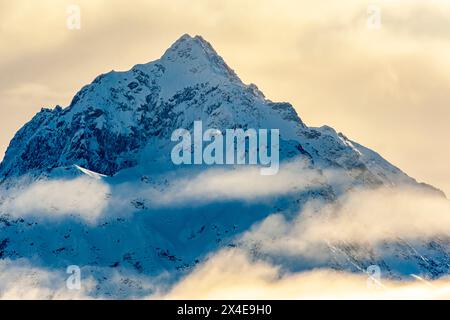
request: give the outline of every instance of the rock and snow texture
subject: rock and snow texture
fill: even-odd
[[[416,244],[422,255],[405,239],[389,240],[376,250],[343,242],[326,244],[327,258],[316,264],[304,258],[274,257],[263,249],[264,242],[256,240],[242,242],[242,234],[274,213],[293,219],[312,200],[327,204],[333,203],[352,190],[385,187],[394,188],[407,186],[440,197],[439,192],[430,186],[421,185],[373,151],[362,146],[329,127],[312,128],[305,125],[289,103],[272,102],[253,84],[245,85],[203,37],[184,35],[171,46],[160,59],[146,64],[140,64],[125,72],[111,72],[99,76],[90,84],[81,89],[66,108],[43,109],[15,135],[0,166],[1,195],[0,218],[0,258],[13,260],[28,259],[45,269],[60,270],[68,265],[80,265],[97,283],[89,294],[93,296],[132,297],[151,294],[155,288],[148,284],[150,276],[167,285],[194,269],[210,253],[223,248],[245,247],[255,257],[275,261],[287,269],[302,270],[317,266],[358,272],[373,264],[384,266],[391,277],[399,277],[412,272],[430,277],[438,277],[447,273],[450,260],[446,238],[422,240]],[[264,179],[255,177],[252,168],[235,168],[179,167],[172,165],[170,157],[172,132],[179,127],[191,130],[195,120],[202,120],[205,127],[223,130],[229,128],[251,128],[280,129],[280,157],[283,165],[278,177]]]

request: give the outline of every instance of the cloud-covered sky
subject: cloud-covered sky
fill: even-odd
[[[450,92],[450,44],[448,40],[450,0],[423,1],[411,0],[280,1],[259,0],[237,1],[176,0],[172,1],[134,1],[132,6],[125,0],[70,0],[14,1],[0,0],[0,124],[3,132],[0,138],[0,155],[4,151],[15,131],[42,107],[65,106],[82,86],[92,81],[96,75],[112,70],[126,70],[134,65],[158,59],[167,47],[184,33],[200,34],[208,40],[245,82],[255,82],[271,100],[290,101],[308,125],[331,125],[351,138],[377,151],[412,176],[441,188],[450,195],[450,141],[450,108],[448,104]],[[70,30],[66,27],[67,9],[70,4],[78,4],[81,10],[81,30]],[[370,5],[376,5],[381,14],[381,28],[369,28],[366,21],[374,16]]]

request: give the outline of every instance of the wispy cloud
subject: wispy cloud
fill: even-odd
[[[168,205],[181,204],[190,202],[199,203],[207,203],[226,200],[261,201],[268,201],[271,197],[301,192],[310,188],[315,188],[326,182],[325,178],[319,171],[309,168],[304,161],[294,161],[288,163],[282,164],[278,174],[271,176],[264,176],[260,174],[260,168],[257,166],[241,166],[230,169],[218,169],[213,167],[205,171],[195,174],[188,174],[187,177],[171,179],[168,183],[168,187],[161,191],[157,191],[150,189],[145,189],[140,193],[144,196],[150,197],[155,204],[160,205]]]
[[[282,273],[278,267],[265,262],[251,260],[246,253],[239,250],[234,249],[220,252],[213,256],[204,264],[200,266],[191,274],[174,286],[170,292],[164,295],[153,296],[149,298],[182,299],[249,299],[305,299],[450,299],[450,279],[444,278],[434,281],[426,281],[413,278],[403,281],[395,281],[382,278],[375,283],[367,274],[342,272],[329,269],[318,269],[304,272]]]
[[[125,297],[143,299],[234,299],[306,299],[450,299],[450,279],[446,278],[430,281],[411,276],[409,280],[393,281],[382,277],[374,283],[367,274],[361,273],[357,274],[327,269],[317,269],[310,271],[288,273],[282,272],[280,268],[269,263],[252,259],[241,249],[224,250],[214,254],[204,263],[200,265],[189,275],[177,283],[169,290],[157,279],[140,275],[128,278],[129,282],[152,289],[155,293],[150,295],[133,295],[131,289],[128,297],[123,282],[123,275],[113,274],[108,280],[107,287],[112,288],[123,287],[121,292]],[[95,294],[99,282],[92,277],[82,278],[81,290],[69,290],[66,284],[68,275],[63,270],[47,269],[35,266],[26,259],[0,261],[0,299],[96,299],[107,298],[109,295]]]
[[[273,197],[301,192],[324,184],[326,179],[319,171],[308,168],[303,161],[296,161],[281,165],[280,171],[277,175],[269,176],[261,176],[259,166],[247,166],[224,169],[211,168],[205,171],[185,172],[179,177],[179,173],[159,176],[156,184],[142,184],[139,180],[120,184],[111,184],[94,173],[85,171],[85,176],[73,178],[46,180],[40,180],[27,184],[19,180],[17,186],[9,190],[0,190],[0,194],[4,199],[0,206],[1,211],[17,218],[32,217],[38,219],[60,219],[70,216],[80,218],[90,223],[94,223],[100,218],[111,218],[117,215],[129,214],[133,211],[132,202],[137,199],[143,199],[147,208],[154,208],[194,206],[220,201],[236,200],[253,202],[257,201],[262,202],[269,201]]]
[[[110,190],[109,186],[101,181],[87,177],[80,177],[70,180],[42,180],[34,182],[29,185],[20,184],[13,189],[7,191],[3,190],[2,194],[4,201],[0,206],[2,212],[16,218],[24,218],[31,217],[35,219],[61,219],[70,216],[77,217],[91,223],[95,222],[102,214],[104,214],[108,204],[108,198]]]
[[[334,204],[326,204],[315,201],[309,202],[295,218],[287,220],[282,214],[272,215],[256,226],[242,237],[242,241],[250,243],[257,242],[262,244],[261,248],[263,252],[280,254],[318,256],[329,254],[329,245],[335,245],[343,243],[360,245],[367,248],[372,248],[386,241],[394,242],[400,239],[426,241],[438,237],[448,237],[450,230],[450,202],[445,198],[427,193],[419,189],[408,187],[382,188],[374,190],[362,190],[349,192],[344,195]]]
[[[39,299],[86,299],[90,297],[88,293],[94,286],[95,282],[92,278],[87,278],[83,280],[83,285],[80,290],[69,290],[66,284],[68,275],[64,271],[59,271],[37,267],[25,259],[13,260],[5,259],[7,260],[0,260],[0,299],[30,299],[34,300]]]

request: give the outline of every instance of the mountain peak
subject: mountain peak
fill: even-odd
[[[203,37],[198,35],[192,36],[190,34],[186,33],[179,38],[175,41],[173,45],[178,44],[176,43],[191,42],[197,42],[197,43],[201,42],[208,43]]]
[[[197,47],[204,50],[202,51],[205,53],[212,53],[211,51],[217,55],[217,54],[212,47],[210,43],[206,41],[203,37],[197,35],[193,37],[190,35],[186,33],[176,40],[170,47],[166,52],[166,54],[172,52],[178,52],[191,48],[191,49]]]
[[[255,85],[244,85],[209,43],[201,37],[184,34],[165,53],[161,59],[145,64],[137,65],[128,71],[108,73],[97,77],[91,84],[84,87],[76,94],[68,108],[57,108],[53,111],[45,110],[37,115],[19,131],[11,142],[0,166],[0,180],[32,173],[37,175],[49,173],[54,169],[76,165],[92,171],[111,176],[126,168],[142,165],[149,170],[170,166],[170,135],[178,128],[191,128],[194,121],[201,120],[210,128],[225,130],[229,128],[259,128],[264,129],[279,128],[283,147],[282,153],[287,157],[301,156],[310,160],[317,165],[332,166],[354,169],[368,166],[383,179],[390,181],[388,176],[406,178],[402,172],[374,156],[359,150],[354,144],[328,130],[319,130],[305,126],[290,103],[277,103],[266,99]]]
[[[206,68],[212,68],[215,73],[224,75],[231,80],[240,80],[234,71],[227,65],[223,59],[215,50],[209,42],[199,35],[193,37],[188,34],[184,34],[167,49],[161,59],[162,61],[175,63],[189,66],[190,70],[203,70]]]

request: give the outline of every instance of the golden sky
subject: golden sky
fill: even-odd
[[[130,0],[0,0],[0,124],[2,129],[0,139],[0,155],[4,151],[13,134],[42,107],[66,106],[77,91],[99,74],[112,70],[126,70],[138,63],[144,63],[159,58],[167,47],[184,33],[203,35],[246,83],[253,82],[273,101],[290,101],[306,123],[313,126],[330,125],[350,138],[375,150],[414,178],[435,185],[450,195],[450,31],[450,0],[344,0],[340,1],[258,0],[174,0],[168,1]],[[80,8],[80,29],[67,28],[68,8],[73,4]]]

